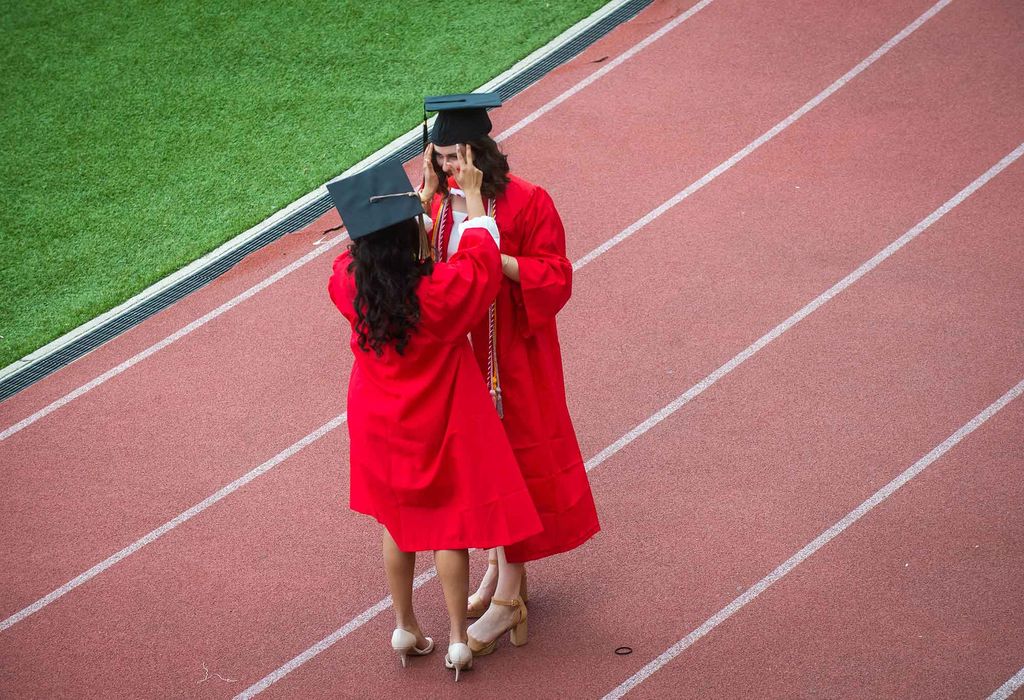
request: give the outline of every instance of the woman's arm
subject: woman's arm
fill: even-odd
[[[520,278],[519,263],[517,258],[509,255],[503,254],[501,256],[501,261],[502,273],[506,277],[514,282],[520,282]]]
[[[536,187],[521,213],[523,232],[520,254],[514,258],[514,264],[503,259],[503,272],[512,279],[511,274],[517,274],[519,284],[513,290],[514,300],[523,307],[525,324],[524,332],[528,334],[552,321],[571,296],[572,280],[572,265],[565,256],[565,233],[560,217],[549,195],[541,187]]]
[[[421,288],[421,320],[423,327],[437,337],[449,341],[465,336],[474,325],[479,322],[499,291],[501,277],[500,270],[500,255],[491,235],[485,226],[473,226],[465,230],[458,250],[447,262],[435,264],[433,272]],[[485,217],[476,221],[489,220]]]

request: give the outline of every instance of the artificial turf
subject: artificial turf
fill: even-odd
[[[127,299],[345,170],[420,121],[423,95],[471,91],[604,4],[605,0],[540,0],[460,2],[309,0],[293,3],[252,3],[239,0],[100,2],[89,0],[8,3],[0,11],[0,101],[3,118],[0,153],[3,198],[0,220],[0,368]]]

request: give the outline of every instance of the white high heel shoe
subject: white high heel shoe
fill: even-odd
[[[455,670],[455,681],[458,682],[460,671],[471,669],[473,664],[473,654],[468,645],[464,643],[458,642],[449,645],[448,649],[448,653],[445,658],[445,666],[446,668]]]
[[[407,662],[407,656],[422,656],[431,653],[434,649],[434,643],[431,637],[426,637],[427,642],[427,646],[422,649],[416,648],[416,635],[406,630],[400,628],[396,628],[393,633],[391,642],[392,647],[399,656],[403,667],[405,667]]]

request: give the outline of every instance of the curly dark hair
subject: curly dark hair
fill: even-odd
[[[419,226],[415,219],[408,219],[351,242],[349,248],[352,258],[348,270],[354,271],[356,294],[353,302],[357,318],[355,329],[358,336],[358,345],[364,351],[372,350],[379,358],[387,345],[393,344],[399,355],[403,354],[420,319],[420,307],[416,291],[420,278],[431,273],[434,265],[429,259],[423,262],[418,259],[420,235]]]
[[[468,141],[474,155],[474,164],[483,174],[481,192],[484,199],[495,198],[501,196],[510,180],[508,174],[510,169],[507,156],[499,150],[497,143],[489,136],[485,135],[479,139]],[[443,196],[448,194],[447,177],[435,157],[433,161],[433,167],[438,176],[439,190]]]

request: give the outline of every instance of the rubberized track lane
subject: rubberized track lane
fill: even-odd
[[[1024,140],[1024,131],[1016,105],[1024,101],[1024,87],[1015,75],[1014,63],[1024,62],[1024,48],[1019,32],[1000,18],[984,18],[987,3],[954,3],[871,69],[737,167],[579,274],[600,278],[600,285],[579,284],[566,318],[583,318],[583,323],[562,323],[562,340],[568,356],[569,396],[574,417],[595,429],[582,436],[585,454],[593,454],[621,435],[622,422],[608,420],[607,407],[624,412],[631,424],[638,423],[896,238]],[[600,362],[579,356],[579,348],[597,348]],[[948,54],[950,44],[959,46],[960,59],[951,63]],[[639,386],[647,388],[635,401],[622,401]],[[599,366],[601,382],[590,380]]]
[[[931,6],[933,2],[894,3],[883,0],[852,4],[834,1],[788,0],[770,3],[716,2],[546,117],[535,130],[507,144],[514,168],[523,167],[524,149],[528,150],[528,177],[550,189],[571,234],[570,258],[577,259],[718,165],[844,73]],[[547,79],[542,90],[530,89],[521,101],[532,106],[551,93]],[[497,132],[517,119],[515,111],[495,111]],[[592,49],[588,55],[601,57],[605,53]]]
[[[951,433],[1016,382],[1024,359],[1024,330],[1008,321],[1024,307],[1024,294],[1018,274],[1024,255],[1011,234],[1024,209],[1005,205],[1024,185],[1024,169],[1019,162],[890,260],[625,452],[591,473],[606,527],[601,537],[576,556],[553,559],[534,568],[531,646],[517,651],[506,648],[482,662],[471,682],[498,695],[528,682],[537,697],[599,697],[701,622]],[[323,697],[339,687],[380,688],[380,692],[455,694],[438,684],[438,672],[429,662],[406,673],[383,671],[370,653],[380,653],[391,620],[382,616],[270,690],[284,697]],[[995,573],[1005,591],[1017,574],[1005,565]],[[619,658],[610,652],[621,643],[634,647],[634,656]],[[642,393],[639,387],[619,402],[630,405]],[[437,611],[431,628],[439,630],[444,617]],[[989,677],[993,688],[1006,677],[997,673]],[[429,610],[432,598],[419,596]]]
[[[1021,332],[1005,320],[1020,316],[1019,253],[994,226],[1019,221],[1020,165],[992,182],[888,263],[805,321],[714,389],[592,474],[606,532],[581,552],[537,565],[530,647],[483,660],[465,684],[500,695],[529,680],[538,695],[601,694],[678,637],[674,623],[697,623],[830,522],[907,461],[948,434],[948,427],[1010,384],[1021,364]],[[752,158],[579,275],[575,296],[562,321],[570,393],[586,455],[592,454],[715,367],[919,220],[1023,139],[1012,105],[1021,88],[1013,73],[1012,28],[979,22],[977,2],[949,7],[902,47]],[[337,431],[199,520],[193,521],[70,597],[3,634],[4,692],[234,693],[379,599],[382,590],[374,525],[343,510],[343,431]],[[385,614],[271,690],[290,695],[455,692],[436,655],[404,673],[382,657],[391,618]],[[440,597],[435,582],[418,597],[424,624],[441,631]],[[237,682],[198,685],[203,663]],[[623,660],[609,653],[620,642],[638,651]],[[977,229],[993,231],[994,246],[978,247]],[[956,61],[941,60],[951,40],[961,52]],[[647,299],[642,317],[627,300]],[[291,309],[285,296],[275,314]]]
[[[985,157],[989,159],[987,163],[971,162],[971,170],[967,173],[956,173],[957,164],[974,160],[969,139],[958,138],[956,133],[958,129],[962,129],[964,134],[969,134],[975,129],[984,134],[993,142],[1006,141],[1013,145],[1014,139],[1020,137],[1021,133],[1000,136],[986,131],[989,122],[979,114],[979,110],[969,104],[965,97],[961,97],[952,110],[954,115],[960,118],[951,125],[947,124],[942,130],[928,134],[923,134],[908,142],[904,137],[906,133],[915,131],[915,123],[904,123],[898,111],[887,113],[886,110],[874,109],[872,104],[858,106],[874,114],[885,115],[878,123],[870,124],[870,133],[877,138],[882,138],[882,142],[873,148],[868,147],[868,139],[851,145],[852,156],[844,163],[840,162],[841,167],[834,168],[829,174],[829,181],[837,183],[849,181],[854,184],[849,191],[842,192],[843,196],[839,202],[838,210],[829,209],[826,196],[820,196],[821,201],[803,202],[804,206],[797,208],[797,212],[804,217],[803,221],[808,222],[814,215],[823,218],[823,223],[831,223],[841,227],[844,223],[847,227],[859,219],[858,208],[871,212],[874,217],[863,229],[856,229],[860,235],[873,237],[885,233],[889,238],[896,237],[890,225],[884,223],[886,219],[903,218],[902,214],[897,216],[892,208],[900,203],[908,201],[924,204],[921,199],[930,199],[925,206],[917,211],[915,218],[922,216],[939,203],[933,191],[925,198],[926,190],[921,185],[921,180],[915,178],[903,179],[904,173],[895,172],[894,163],[909,162],[918,173],[927,173],[921,177],[934,185],[939,180],[943,189],[949,188],[945,194],[951,194],[1003,154],[998,150],[990,147]],[[638,531],[644,531],[645,526],[657,523],[659,518],[653,517],[649,523],[641,514],[635,513],[637,492],[646,494],[652,489],[664,489],[666,480],[671,483],[672,479],[673,467],[678,467],[678,455],[703,454],[711,454],[721,445],[728,446],[751,431],[764,424],[757,411],[752,415],[745,413],[750,422],[725,433],[715,429],[715,421],[727,419],[730,412],[728,407],[723,409],[711,393],[700,400],[714,402],[710,409],[712,415],[700,424],[686,427],[687,435],[693,437],[697,444],[688,444],[681,447],[677,444],[661,445],[658,449],[658,460],[654,464],[641,457],[634,457],[628,461],[634,474],[639,471],[653,474],[650,478],[644,480],[641,485],[625,480],[610,487],[600,489],[602,503],[613,494],[617,495],[621,494],[625,502],[621,504],[621,509],[630,513],[630,519],[618,522],[618,527],[626,532],[620,545],[621,549],[613,550],[605,550],[593,556],[593,560],[611,562],[616,571],[623,570],[629,571],[638,570],[646,577],[663,575],[672,577],[679,584],[679,588],[665,593],[673,596],[677,595],[679,590],[686,591],[694,584],[693,576],[703,580],[718,581],[719,577],[711,576],[707,571],[687,572],[685,563],[681,570],[669,567],[666,562],[658,561],[661,551],[655,543],[645,543],[647,548],[634,559],[622,556],[630,545],[628,538]],[[909,426],[907,422],[894,421],[888,425],[882,425],[870,440],[874,451],[864,458],[878,462],[883,459],[890,460],[894,454],[897,462],[886,462],[890,469],[898,466],[900,455],[910,458],[911,452],[901,453],[898,448],[903,440],[903,432],[907,430],[918,431],[937,419],[936,415],[915,416],[923,409],[917,403],[908,402],[886,406],[884,402],[891,399],[885,398],[881,406],[871,405],[867,411],[884,410],[886,415],[894,419],[908,416],[914,421]],[[970,396],[939,391],[931,395],[926,394],[928,411],[933,411],[933,404],[937,404],[939,410],[949,410],[952,412],[942,417],[954,426],[959,425],[957,421],[966,410],[964,406],[965,402],[983,406],[992,399],[991,392],[999,392],[1006,388],[1004,382],[1013,382],[1013,372],[1009,371],[998,381],[986,382],[982,381],[978,385],[969,387]],[[931,93],[932,99],[924,102],[925,107],[919,113],[925,116],[929,125],[934,125],[941,117],[948,116],[948,112],[942,112],[942,104],[956,94],[954,85],[958,82],[954,79],[936,94],[934,78],[926,81],[915,91],[910,91],[908,86],[902,82],[894,84],[890,82],[882,86],[872,83],[868,86],[874,94],[884,96],[893,93],[899,94],[908,101],[919,101],[927,94]],[[338,678],[332,673],[342,668],[349,669],[359,662],[345,657],[352,647],[347,643],[345,647],[329,653],[328,658],[317,662],[325,667],[317,671],[309,670],[296,672],[305,679],[295,679],[296,686],[291,680],[285,681],[285,687],[293,692],[300,690],[304,692],[315,686],[329,687]],[[770,398],[784,408],[789,402],[797,401],[806,388],[806,380],[801,378],[801,371],[796,371],[795,376],[789,376],[796,384],[791,387],[779,387],[774,383],[768,383],[768,377],[758,377],[765,380],[764,386],[759,382],[753,382],[751,390],[745,395],[746,399],[759,401]],[[531,666],[524,671],[528,677],[539,671],[541,665],[547,670],[548,666],[557,665],[557,658],[574,658],[571,669],[566,669],[566,674],[581,667],[591,668],[604,657],[577,659],[578,649],[561,650],[557,648],[559,642],[566,643],[572,640],[562,638],[546,645],[543,652],[535,651],[531,652],[538,661],[538,667]],[[967,217],[969,229],[978,224],[983,212],[989,209],[997,210],[1022,190],[1019,178],[1011,183],[1000,185],[1000,194],[987,196],[984,206],[969,201],[962,205],[966,214],[959,214]],[[977,324],[973,329],[973,336],[977,338],[991,337],[986,328],[988,323],[994,326],[1006,325],[1005,319],[1014,317],[1015,313],[1020,307],[1019,293],[1013,302],[1003,299],[1004,306],[985,309],[976,309],[977,316],[972,322]],[[560,611],[565,611],[561,606],[572,607],[572,613],[579,613],[581,608],[594,604],[595,600],[621,600],[621,591],[645,591],[642,587],[643,581],[625,580],[618,582],[618,586],[610,586],[603,591],[586,590],[585,603],[559,598]],[[807,506],[813,508],[818,495],[816,488],[832,488],[827,474],[821,474],[821,463],[807,466],[807,484],[795,483],[792,488],[793,494],[800,494],[801,500],[811,501]],[[749,553],[743,545],[744,536],[755,533],[762,527],[775,525],[762,522],[752,524],[741,530],[725,528],[721,536],[734,538],[735,544],[729,541],[715,543],[714,555],[727,557],[734,565],[739,565],[730,552],[732,547],[736,547],[745,553]],[[827,364],[820,374],[827,377],[830,370],[838,372],[852,362],[861,362],[860,371],[874,372],[870,353],[864,348],[852,347],[844,354],[829,357],[832,367]],[[786,441],[784,447],[793,453],[807,459],[817,454],[824,455],[826,459],[832,460],[836,451],[831,439],[816,441],[806,441],[802,439]],[[930,353],[943,351],[947,348],[941,343],[931,342],[919,348],[917,354],[913,356],[913,362],[903,368],[909,375],[912,382],[916,382],[919,375],[926,375],[937,370],[941,376],[942,370],[929,369]],[[609,281],[609,288],[622,292],[625,298],[633,298],[633,293],[639,293],[642,288],[663,290],[664,286],[652,283],[652,275],[657,282],[657,271],[661,267],[650,261],[656,261],[652,250],[648,249],[649,255],[646,270],[655,270],[650,275],[645,276],[644,280],[631,286],[617,278]],[[791,160],[788,171],[802,172],[806,169],[817,176],[827,171],[815,167],[819,162],[820,152],[814,149],[807,149],[805,143],[788,143],[789,147],[796,151],[806,153],[811,163],[802,163],[797,159]],[[694,533],[693,538],[680,542],[670,536],[659,538],[655,535],[652,539],[656,542],[660,541],[669,542],[672,549],[677,548],[687,552],[694,550],[703,550],[708,548],[708,543],[700,538],[702,533]],[[827,421],[826,416],[836,410],[841,416],[843,412],[826,399],[831,397],[819,397],[813,411],[802,417],[812,425],[822,421]],[[941,55],[941,42],[949,39],[949,24],[936,27],[936,35],[927,35],[934,40],[928,44],[928,49],[936,57]],[[976,83],[980,89],[979,99],[982,103],[987,102],[987,96],[993,88],[1001,87],[990,76],[983,73],[976,76]],[[799,231],[804,230],[815,231],[814,227],[800,225],[802,219],[789,212],[787,218],[778,224],[779,230]],[[993,358],[987,354],[980,357],[975,353],[967,352],[968,348],[962,348],[960,353],[962,362],[976,363],[980,366],[989,367]],[[639,602],[631,602],[627,613],[616,618],[619,623],[629,619],[631,614],[638,613],[634,605],[644,605],[649,600],[659,601],[657,605],[661,604],[658,595],[649,597],[641,593]],[[922,330],[933,329],[941,330],[949,319],[943,318],[929,322],[919,319],[909,321],[912,328],[923,326]],[[1019,348],[1019,336],[1008,341],[1003,337],[1004,342],[1002,347],[997,347],[993,357],[1003,358],[1004,362],[1000,365],[1006,371],[1005,358],[1001,353]],[[766,150],[766,154],[770,153],[774,157],[761,165],[767,170],[779,171],[777,158],[786,163],[785,153],[779,154],[778,147],[774,150]],[[856,395],[860,382],[855,379],[841,379],[835,390]],[[865,322],[868,326],[876,322],[873,317],[879,313],[878,300],[873,303],[867,303],[862,311],[866,315]],[[821,128],[826,126],[838,128],[843,123],[833,118],[822,124],[815,123],[815,128],[805,126],[804,132],[794,131],[794,134],[811,132],[811,136]],[[952,265],[955,269],[957,260],[965,254],[961,251],[957,251],[944,260],[938,259],[939,269],[944,270]],[[618,393],[616,406],[635,403],[637,395],[643,393],[634,388],[633,392],[626,394]],[[933,303],[935,298],[944,298],[949,295],[929,293],[913,301],[927,308]],[[661,341],[670,339],[663,335],[655,334],[654,338],[648,338],[645,347],[654,348],[662,348],[667,345]],[[894,296],[905,296],[904,284],[909,290],[913,285],[912,280],[898,276],[896,286],[898,293]],[[981,29],[964,25],[964,17],[957,17],[949,23],[958,22],[963,28],[964,35],[959,39],[966,41],[970,39],[969,32]],[[792,241],[792,254],[799,254],[808,243],[808,239],[802,236]],[[707,202],[709,209],[719,212],[726,212],[730,210],[728,201]],[[772,207],[764,211],[761,221],[771,221],[780,215],[780,207]],[[741,192],[759,191],[750,180],[745,179],[735,186]],[[933,438],[936,442],[944,438],[949,432],[943,432],[945,426],[935,425],[929,439]],[[979,32],[974,47],[996,39],[991,32]],[[594,621],[593,617],[586,616],[582,619],[575,618],[575,630],[589,627]],[[695,212],[700,213],[706,200],[702,199],[695,199],[688,209],[688,213],[692,216]],[[686,513],[697,521],[701,521],[701,513],[692,511],[687,507],[681,507],[676,512]],[[778,533],[780,541],[797,541],[798,538],[792,537],[793,533],[784,530]],[[722,466],[712,461],[702,466],[711,473],[718,473]],[[558,570],[558,577],[566,577],[570,575],[568,571],[572,564],[565,562]],[[819,255],[828,260],[827,251],[823,249],[812,249],[803,254]],[[727,511],[731,505],[728,499],[722,500],[722,496],[716,496],[719,502],[717,507]],[[833,330],[824,333],[818,344],[827,347]],[[753,582],[749,577],[737,579],[731,576],[726,578],[726,583],[731,578],[736,585]],[[770,473],[773,467],[783,469],[786,465],[784,462],[771,462],[765,469]],[[699,495],[705,498],[716,498],[714,488],[710,487]],[[1005,105],[1000,105],[1001,119],[1013,119]],[[958,338],[961,334],[971,336],[972,330],[961,327],[953,331]],[[1014,121],[1002,121],[996,120],[996,124],[1003,129],[1015,126]],[[364,638],[366,644],[371,643],[372,637],[364,637],[360,635],[350,644],[358,646]],[[616,374],[620,371],[628,371],[628,364],[624,362],[619,364],[608,364],[617,368]],[[604,466],[595,475],[599,482],[609,474]],[[894,294],[892,289],[888,289],[881,296],[882,301],[888,301]],[[681,297],[697,299],[697,295],[685,290],[679,293]],[[609,519],[605,510],[607,528],[616,529],[616,522]],[[878,476],[862,485],[874,487],[879,484]],[[847,479],[856,481],[859,477],[855,469],[852,474],[842,475]],[[1012,223],[1020,213],[1009,212],[1006,219]],[[706,234],[708,239],[714,239],[719,229],[714,229]],[[727,233],[732,222],[726,221],[721,230],[723,234]],[[915,62],[924,60],[920,55],[914,54],[908,59]],[[653,246],[653,239],[647,237],[639,247],[644,247],[649,243]],[[833,269],[832,280],[850,268],[837,271]],[[848,241],[851,247],[864,244],[862,240]],[[887,388],[890,377],[886,375],[880,389]],[[846,320],[832,321],[833,326],[842,327]],[[688,488],[687,484],[680,484],[673,487],[679,491]],[[763,484],[755,484],[749,491],[756,493]],[[933,238],[928,237],[933,235],[930,231],[924,237],[930,241],[937,240],[938,234]],[[610,631],[616,629],[616,624],[610,624],[602,628]],[[966,74],[971,66],[957,68],[959,72]],[[840,218],[844,212],[848,212],[850,218],[845,222]],[[908,227],[913,223],[915,219],[908,216],[905,222]],[[657,626],[657,620],[647,620],[652,629]],[[559,682],[553,682],[551,688],[565,688]],[[895,66],[891,72],[897,74],[901,73],[900,66]],[[1009,240],[1009,234],[1004,230],[1001,234],[1004,240]],[[849,254],[850,249],[838,251],[840,256]],[[1008,263],[1006,269],[1012,271],[1016,266],[1012,263]],[[851,100],[856,99],[855,91],[846,96]],[[726,584],[723,588],[723,595],[732,589]],[[622,384],[637,386],[636,381],[627,381]],[[561,592],[572,598],[572,592],[566,589]],[[891,148],[894,143],[900,143],[902,148],[896,149]],[[572,585],[582,585],[579,579],[573,579]],[[749,297],[744,298],[749,304],[757,301]],[[707,342],[709,347],[719,347],[715,342]],[[425,691],[427,685],[414,688],[419,691]],[[538,659],[545,653],[554,655],[543,659]],[[960,148],[949,149],[951,144],[959,144]],[[657,326],[659,332],[668,332],[661,326]],[[896,348],[897,353],[907,352],[902,348]],[[722,484],[723,489],[728,493],[728,484]],[[645,356],[638,361],[647,362],[649,358]],[[429,674],[424,684],[432,682]],[[941,241],[932,245],[938,245],[941,256]],[[900,315],[886,313],[887,318]],[[625,350],[617,349],[622,354],[625,360]],[[768,265],[781,261],[769,260]],[[732,460],[724,459],[724,463],[731,464]],[[936,139],[931,143],[927,142],[929,137]],[[782,267],[788,273],[792,271],[788,267]],[[794,276],[787,276],[785,280],[793,280]],[[719,304],[715,304],[715,310],[723,307]],[[578,345],[566,344],[572,347],[587,347]],[[663,366],[668,367],[673,366],[667,361]],[[649,383],[643,383],[643,388],[649,388]],[[937,144],[941,147],[936,151],[933,144]],[[675,259],[672,255],[665,253],[666,257]],[[587,553],[587,560],[591,561],[591,554]],[[613,470],[612,464],[608,464],[607,469]],[[622,639],[619,634],[611,639]],[[922,445],[926,451],[931,445]],[[937,112],[928,110],[932,105]],[[552,562],[552,566],[557,566],[560,562]],[[821,508],[827,511],[827,506],[823,504]],[[589,574],[597,575],[598,572],[590,571]],[[775,191],[783,191],[777,185]],[[999,261],[1000,257],[995,255],[994,260]],[[764,318],[771,318],[769,314],[764,314]],[[1007,85],[1016,85],[1010,80]],[[988,186],[995,187],[998,181]],[[593,405],[594,401],[588,400],[587,403]],[[788,454],[784,449],[779,454]],[[1016,356],[1015,361],[1019,363],[1020,358]],[[818,139],[814,142],[821,142],[825,139]],[[680,354],[686,355],[689,351],[684,351]],[[768,506],[761,506],[762,512]],[[776,403],[771,403],[773,411]],[[511,672],[511,667],[503,667]],[[698,221],[695,227],[704,222]],[[764,407],[758,402],[759,409]],[[964,387],[958,387],[962,393]],[[563,677],[558,680],[569,680]],[[661,651],[657,647],[654,652]],[[809,275],[811,270],[804,273]],[[685,577],[680,581],[679,576]],[[1016,288],[1010,286],[1011,291]],[[638,412],[645,412],[642,408]],[[744,460],[737,460],[742,464]],[[588,394],[588,399],[593,398]],[[744,230],[740,228],[733,230]]]
[[[8,615],[53,589],[287,446],[338,413],[349,361],[332,332],[339,322],[322,291],[332,255],[328,254],[282,280],[249,302],[0,444],[0,457],[7,466],[10,486],[0,512],[22,524],[2,542],[2,607]],[[559,183],[572,181],[561,161],[556,167],[544,161],[553,140],[566,138],[566,115],[552,113],[506,144],[526,176],[547,183],[565,205],[573,255],[589,250],[729,154],[880,43],[905,21],[906,7],[861,15],[838,11],[843,3],[789,3],[753,11],[731,8],[705,19],[703,12],[601,80],[602,98],[591,98],[586,90],[558,109],[569,109],[577,99],[596,99],[583,110],[589,113],[633,94],[638,80],[661,74],[660,86],[670,85],[677,64],[666,62],[682,50],[695,65],[693,78],[715,88],[700,98],[709,103],[725,100],[733,117],[723,127],[720,113],[694,109],[684,128],[716,136],[693,140],[686,149],[671,137],[681,127],[677,121],[644,151],[666,168],[675,162],[674,180],[656,180],[640,194],[625,177],[624,201],[595,215],[592,192],[569,188],[559,194]],[[784,90],[754,89],[744,75],[765,61],[809,80],[811,87],[789,82]],[[572,174],[614,173],[599,130],[577,154]],[[729,63],[722,63],[720,50],[703,42],[730,34],[734,30],[749,36]],[[834,8],[832,23],[806,22],[807,6]],[[495,113],[498,131],[528,113],[513,106]],[[21,394],[2,405],[3,416],[21,416]],[[775,32],[755,32],[759,22],[781,32],[788,20],[790,41],[781,41]],[[667,120],[648,113],[646,131],[666,129]],[[259,269],[275,256],[276,245],[251,266]],[[63,383],[63,371],[38,384]],[[816,47],[815,61],[808,61],[805,45]],[[727,144],[725,129],[742,134]],[[97,352],[73,366],[76,374]],[[146,323],[132,337],[150,334]],[[696,154],[693,143],[710,143]],[[588,285],[582,274],[576,290]],[[843,41],[827,40],[838,31]],[[89,440],[69,440],[81,434]]]
[[[629,698],[786,697],[985,697],[1016,672],[1024,655],[1024,641],[1019,632],[1024,626],[1024,568],[1018,544],[1024,540],[1024,517],[1019,506],[1024,490],[1018,475],[1021,462],[1020,435],[1024,434],[1024,402],[1017,399],[854,527],[650,679],[630,694]]]

